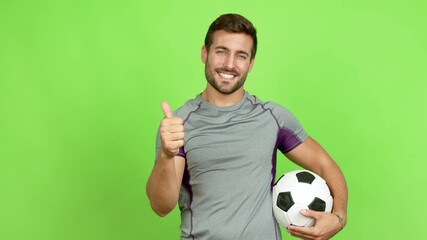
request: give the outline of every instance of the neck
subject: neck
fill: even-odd
[[[206,101],[218,107],[226,107],[231,106],[239,102],[244,96],[245,92],[243,88],[243,87],[239,89],[233,93],[229,94],[223,94],[219,92],[214,89],[207,87],[202,93],[202,98]]]

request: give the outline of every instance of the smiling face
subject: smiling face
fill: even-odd
[[[202,51],[202,60],[205,65],[205,74],[208,84],[208,88],[210,87],[222,94],[231,94],[237,91],[243,91],[243,86],[246,79],[247,75],[251,70],[253,65],[254,59],[251,59],[251,51],[253,42],[252,37],[244,33],[232,33],[222,30],[214,31],[213,37],[213,41],[208,50],[204,45]]]

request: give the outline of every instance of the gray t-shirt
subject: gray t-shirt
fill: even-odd
[[[272,102],[264,102],[246,92],[241,101],[230,107],[217,107],[207,102],[199,95],[194,99],[188,101],[173,114],[184,119],[185,135],[184,147],[180,149],[179,156],[184,157],[186,162],[179,200],[179,207],[181,211],[181,239],[216,240],[234,240],[238,239],[253,240],[274,240],[281,239],[280,231],[273,215],[271,194],[276,172],[276,153],[278,149],[284,153],[291,151],[305,140],[307,135],[295,117],[286,109]],[[160,147],[160,138],[158,134],[157,141],[157,152]]]

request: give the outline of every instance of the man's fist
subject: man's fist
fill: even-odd
[[[179,152],[179,148],[184,145],[184,126],[182,118],[172,116],[174,115],[168,103],[166,102],[162,102],[162,108],[165,118],[161,122],[159,131],[161,139],[161,147],[160,151],[168,157],[172,157],[176,156]]]

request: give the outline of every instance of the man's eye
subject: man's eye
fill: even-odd
[[[217,52],[216,50],[217,54],[225,54],[225,51],[223,50],[217,50]]]
[[[247,58],[247,56],[242,54],[239,54],[238,57],[239,59],[246,60]]]

